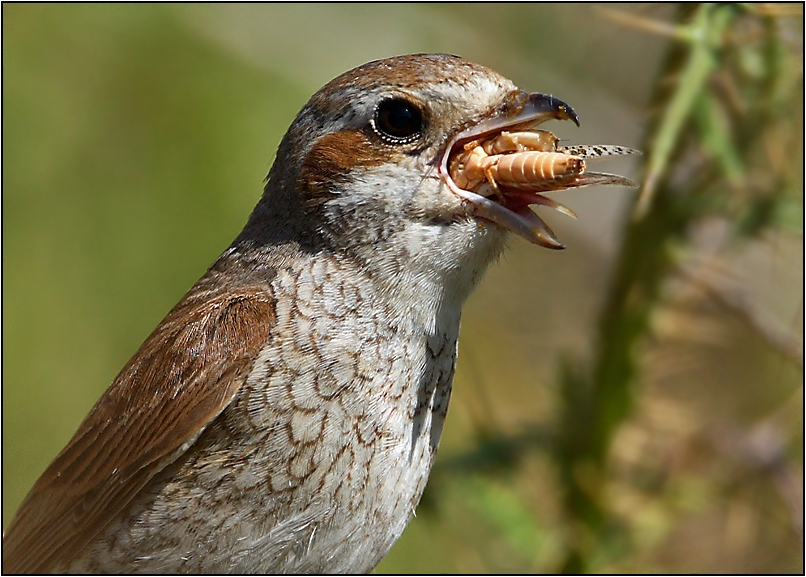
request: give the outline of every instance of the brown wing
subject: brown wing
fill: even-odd
[[[87,416],[70,442],[38,480],[19,509],[3,540],[3,573],[43,573],[67,563],[124,508],[153,476],[187,450],[210,422],[227,406],[246,379],[261,348],[266,342],[275,317],[272,296],[262,288],[214,294],[203,291],[189,293],[148,338]]]

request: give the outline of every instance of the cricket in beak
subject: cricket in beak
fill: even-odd
[[[548,120],[570,120],[579,125],[579,118],[570,105],[549,94],[515,92],[495,113],[455,135],[449,142],[440,164],[440,175],[450,189],[470,204],[472,214],[496,224],[536,244],[553,249],[565,248],[545,222],[528,207],[532,205],[545,205],[575,218],[573,211],[543,194],[550,192],[596,185],[638,186],[635,182],[619,175],[604,173],[587,172],[586,161],[609,157],[641,154],[637,150],[615,145],[590,145],[558,146],[559,140],[553,133],[536,128]]]

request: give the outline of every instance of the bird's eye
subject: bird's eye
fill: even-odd
[[[376,112],[373,124],[373,128],[385,139],[397,144],[410,142],[419,136],[423,128],[423,117],[421,112],[414,104],[402,99],[390,99],[380,103]]]

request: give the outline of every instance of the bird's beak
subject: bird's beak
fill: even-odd
[[[487,117],[455,135],[449,142],[440,163],[440,175],[449,188],[468,203],[469,210],[472,215],[494,223],[536,244],[553,249],[561,249],[565,247],[538,215],[531,210],[528,205],[535,204],[547,205],[574,217],[573,211],[538,193],[597,184],[616,184],[630,186],[635,184],[618,175],[586,173],[561,181],[546,181],[527,191],[508,191],[502,187],[504,197],[486,196],[458,187],[452,178],[449,167],[452,156],[465,149],[468,143],[479,142],[492,138],[502,132],[534,131],[537,126],[549,120],[570,120],[579,126],[578,116],[569,104],[550,95],[517,91],[510,94],[507,100]],[[634,150],[621,147],[576,147],[582,149],[596,150],[589,156],[609,156],[638,153]],[[576,154],[569,149],[568,154]]]

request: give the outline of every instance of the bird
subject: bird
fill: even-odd
[[[423,493],[439,443],[452,389],[462,305],[512,233],[554,250],[564,246],[528,205],[553,203],[539,193],[498,186],[493,194],[461,189],[453,182],[449,160],[459,149],[506,130],[531,130],[548,119],[580,121],[570,105],[551,95],[523,91],[497,72],[454,55],[414,54],[373,61],[338,76],[310,97],[280,142],[261,197],[239,235],[140,346],[25,498],[2,540],[4,573],[366,573],[378,564],[404,530]],[[589,184],[581,174],[556,185],[561,189]]]

